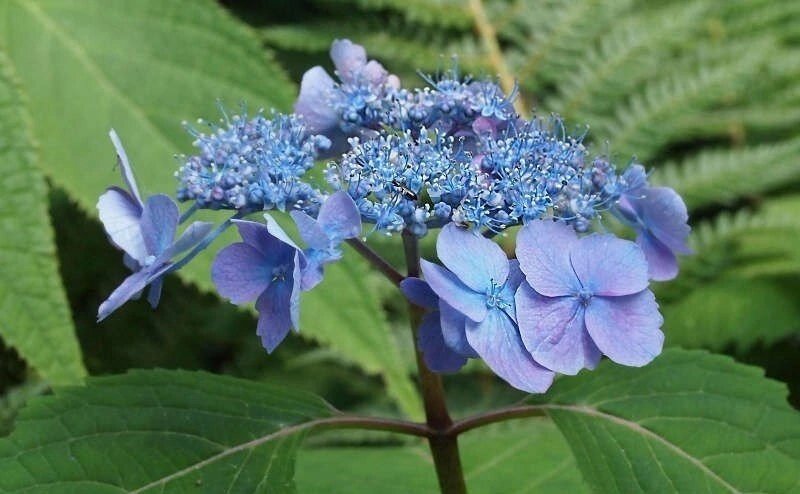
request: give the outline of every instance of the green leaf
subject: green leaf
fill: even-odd
[[[322,343],[358,362],[365,371],[375,374],[381,373],[387,385],[387,390],[406,415],[416,420],[423,419],[420,395],[409,377],[409,372],[381,305],[380,293],[387,287],[352,249],[347,248],[343,260],[327,266],[323,283],[319,288],[303,294],[301,313],[301,331]]]
[[[0,398],[0,437],[4,436],[11,432],[14,420],[19,412],[32,397],[40,395],[49,389],[48,385],[45,381],[35,380],[34,381],[26,382],[7,390]]]
[[[83,493],[220,492],[294,492],[293,477],[295,452],[306,431],[319,420],[332,415],[332,409],[320,399],[307,394],[238,379],[196,372],[156,370],[133,372],[127,375],[89,379],[87,387],[58,389],[55,396],[33,399],[21,413],[12,436],[0,441],[0,492],[79,492]]]
[[[698,351],[668,350],[648,366],[639,369],[627,368],[606,361],[595,371],[559,380],[546,396],[533,398],[555,422],[568,441],[584,477],[595,491],[604,493],[669,492],[799,492],[797,473],[800,469],[800,415],[787,404],[785,385],[764,378],[762,369],[738,364],[729,358]]]
[[[519,494],[576,493],[588,492],[575,465],[575,461],[567,445],[552,423],[538,418],[522,421],[513,421],[471,431],[459,437],[459,443],[466,482],[470,492],[483,493],[490,492]],[[404,446],[360,446],[305,448],[299,454],[296,480],[299,492],[311,494],[318,493],[375,493],[388,494],[425,493],[434,494],[439,492],[431,457],[426,442]]]
[[[141,187],[148,192],[169,192],[175,190],[175,152],[190,152],[192,139],[179,123],[220,114],[214,104],[219,97],[232,106],[243,100],[251,109],[270,108],[289,109],[296,92],[281,68],[264,51],[254,33],[235,21],[213,0],[143,0],[132,3],[122,0],[89,0],[81,2],[11,0],[0,3],[0,42],[8,48],[30,97],[35,130],[42,137],[42,165],[46,173],[87,211],[94,215],[97,198],[109,184],[119,183],[118,171],[114,169],[114,152],[106,134],[112,126],[118,131],[133,162]],[[353,286],[352,297],[339,298],[340,283],[329,281],[303,300],[304,326],[300,334],[331,344],[344,358],[371,372],[382,372],[391,392],[406,413],[417,416],[421,407],[409,394],[414,389],[403,364],[394,356],[392,339],[387,325],[376,319],[381,305],[376,297],[362,296],[365,287],[347,279]],[[216,251],[237,237],[232,229],[180,272],[182,277],[205,290],[212,290],[208,269]],[[329,271],[348,270],[360,260],[348,260]],[[222,219],[219,213],[206,215],[218,221]],[[340,322],[363,324],[356,329]]]
[[[21,356],[47,380],[55,384],[70,384],[80,382],[85,373],[55,255],[54,240],[47,209],[47,189],[44,179],[34,165],[34,156],[30,125],[12,69],[4,53],[0,52],[0,154],[0,194],[3,198],[0,207],[0,336],[9,345],[15,347]]]
[[[800,330],[800,307],[795,303],[796,297],[793,291],[776,283],[764,280],[723,279],[697,288],[675,303],[663,306],[666,340],[669,345],[691,348],[699,347],[720,350],[732,344],[738,349],[745,349],[758,342],[771,344],[790,334]]]

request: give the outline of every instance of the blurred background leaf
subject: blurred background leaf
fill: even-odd
[[[0,51],[0,195],[3,199],[0,205],[0,312],[0,339],[17,350],[20,356],[43,378],[55,385],[80,384],[85,373],[66,298],[59,275],[55,254],[54,237],[47,209],[47,190],[44,178],[35,166],[34,147],[29,128],[30,124],[13,70],[4,53]]]

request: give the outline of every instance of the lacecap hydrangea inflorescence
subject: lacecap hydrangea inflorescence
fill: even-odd
[[[688,210],[673,189],[651,186],[643,165],[633,162],[621,173],[607,156],[590,155],[580,135],[571,135],[558,117],[524,119],[514,109],[515,90],[506,95],[494,80],[464,77],[455,69],[424,78],[425,88],[407,89],[378,62],[368,59],[364,48],[347,40],[336,40],[331,49],[335,78],[320,66],[305,72],[293,114],[239,112],[202,131],[187,125],[197,152],[179,158],[177,200],[192,204],[181,216],[176,203],[164,194],[142,198],[119,138],[111,133],[128,190],[112,186],[101,197],[97,207],[111,242],[124,252],[124,262],[133,272],[99,309],[100,320],[150,285],[150,304],[157,305],[163,276],[184,266],[232,224],[243,240],[221,249],[212,266],[212,278],[221,295],[238,304],[254,302],[259,315],[257,332],[269,353],[293,330],[297,328],[302,294],[324,281],[324,267],[343,257],[342,243],[350,242],[369,253],[364,241],[374,234],[400,234],[409,239],[435,234],[439,264],[421,260],[422,277],[394,279],[409,301],[427,311],[418,332],[418,346],[428,367],[437,372],[455,372],[470,358],[481,358],[495,373],[516,388],[531,392],[545,392],[556,373],[571,374],[595,367],[603,355],[622,365],[641,366],[652,360],[663,349],[662,318],[648,282],[677,276],[677,254],[688,254]],[[195,221],[175,240],[177,229],[199,209],[230,210],[231,216],[217,226]],[[635,243],[605,232],[602,219],[611,215],[635,231]],[[301,241],[292,240],[271,214],[276,211],[288,213],[295,224]],[[515,257],[510,259],[493,238],[516,231]],[[324,168],[314,181],[308,172],[317,165]]]

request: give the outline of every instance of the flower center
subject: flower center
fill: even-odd
[[[279,281],[284,281],[287,276],[288,270],[287,266],[278,266],[273,269],[272,274],[272,282]]]
[[[587,306],[594,294],[588,289],[583,286],[576,294],[576,296],[579,300],[583,306]]]
[[[148,267],[152,265],[155,261],[156,260],[156,256],[152,255],[148,255],[144,260],[144,264],[143,267]]]
[[[510,306],[509,302],[502,296],[502,291],[503,285],[492,280],[490,288],[486,291],[486,306],[490,309],[504,309]]]

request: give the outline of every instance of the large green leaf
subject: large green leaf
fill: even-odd
[[[388,391],[406,415],[415,419],[422,419],[422,404],[417,390],[409,378],[409,373],[398,344],[393,335],[382,307],[380,294],[385,285],[351,249],[347,248],[344,260],[326,267],[325,279],[319,288],[304,294],[301,316],[302,331],[359,363],[367,372],[382,373],[387,384]]]
[[[0,52],[0,195],[4,198],[0,202],[0,336],[9,345],[15,347],[23,358],[45,378],[55,384],[66,384],[79,382],[85,374],[56,260],[53,235],[47,210],[47,193],[44,179],[34,165],[33,143],[20,92],[6,56]]]
[[[0,441],[0,492],[61,492],[100,493],[203,492],[213,493],[294,492],[293,477],[295,452],[306,431],[318,421],[332,415],[332,409],[320,399],[303,393],[233,378],[195,372],[154,370],[136,371],[126,375],[90,379],[86,387],[57,390],[55,396],[33,399],[21,413],[12,436]]]
[[[596,371],[558,381],[546,396],[534,398],[553,420],[566,437],[584,477],[597,492],[610,493],[659,492],[800,492],[800,415],[787,404],[785,385],[764,378],[762,369],[735,363],[732,359],[699,351],[669,350],[647,367],[639,369],[625,368],[606,361]]]
[[[55,0],[9,0],[0,3],[0,42],[7,46],[31,100],[34,127],[41,140],[42,165],[48,175],[93,215],[97,198],[104,188],[119,181],[107,132],[112,126],[119,132],[134,164],[140,184],[147,192],[169,192],[175,189],[175,152],[191,152],[191,140],[180,121],[219,115],[214,103],[219,97],[232,106],[243,100],[251,109],[275,107],[288,110],[296,92],[280,67],[266,55],[255,35],[235,21],[212,0],[142,0],[137,2],[98,0],[67,2]],[[330,269],[328,282],[305,297],[303,333],[330,345],[345,359],[373,373],[382,372],[392,395],[407,414],[417,415],[421,407],[413,395],[413,387],[402,361],[397,356],[388,326],[378,315],[381,300],[368,294],[369,284],[361,278],[344,279],[346,271],[364,271],[362,261],[349,259]],[[231,230],[181,272],[185,279],[211,290],[209,266],[215,252],[236,236]]]
[[[523,421],[514,421],[472,431],[458,438],[466,482],[471,493],[577,493],[587,492],[569,448],[553,424],[546,420],[532,419]],[[431,456],[426,443],[421,442],[417,445],[388,447],[380,446],[306,448],[299,453],[298,460],[297,484],[300,492],[311,494],[362,493],[400,494],[411,493],[439,493]]]

